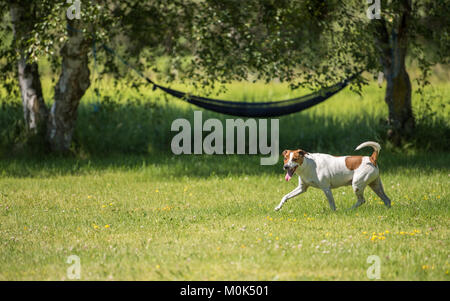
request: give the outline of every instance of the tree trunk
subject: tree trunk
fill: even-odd
[[[47,139],[53,152],[66,153],[70,148],[77,117],[77,108],[82,97],[90,85],[88,61],[89,42],[82,33],[76,30],[80,24],[80,20],[66,20],[72,30],[68,30],[68,40],[61,50],[62,62],[62,72],[55,88],[55,99],[50,111],[47,127]]]
[[[387,83],[385,97],[385,101],[388,106],[389,113],[388,120],[388,138],[396,145],[401,145],[403,140],[406,140],[412,136],[415,124],[412,109],[411,97],[412,89],[410,79],[406,69],[405,62],[407,51],[407,39],[411,8],[411,4],[410,0],[402,0],[402,12],[397,26],[393,26],[391,33],[389,35],[385,20],[376,21],[377,27],[376,41],[380,54],[380,60],[384,69],[384,73]]]
[[[387,134],[389,139],[396,145],[401,145],[402,141],[411,137],[414,129],[414,119],[412,111],[411,98],[411,94],[412,90],[409,76],[404,65],[404,56],[401,63],[402,67],[392,67],[389,69],[385,68],[387,84],[385,97],[385,101],[388,106],[389,112],[388,122],[389,128]]]
[[[38,68],[38,64],[35,62],[31,63],[27,62],[25,51],[19,46],[20,59],[18,61],[18,76],[20,89],[22,98],[24,117],[26,127],[30,134],[35,135],[39,135],[45,132],[45,128],[48,112],[43,99],[41,83]],[[29,37],[25,36],[33,29],[34,10],[30,5],[18,3],[14,1],[10,3],[10,12],[15,40],[20,45],[21,40],[25,40]]]

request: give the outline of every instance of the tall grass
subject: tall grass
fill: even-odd
[[[116,89],[111,89],[111,80],[106,79],[99,83],[94,83],[83,98],[79,108],[77,124],[74,136],[74,152],[84,156],[101,155],[108,153],[133,153],[140,154],[167,150],[174,133],[170,131],[171,122],[178,118],[193,119],[193,110],[201,110],[196,107],[145,86],[134,89],[120,82]],[[363,88],[361,97],[347,88],[323,103],[305,111],[280,118],[280,148],[299,146],[315,151],[347,152],[363,140],[383,140],[385,131],[384,125],[387,115],[387,107],[384,101],[384,89],[373,83]],[[425,89],[423,95],[413,93],[413,108],[417,123],[415,137],[405,148],[412,152],[423,150],[431,151],[449,149],[450,105],[449,99],[450,83],[439,82]],[[269,84],[237,82],[226,86],[227,91],[213,96],[218,98],[253,102],[285,99],[307,94],[305,90],[290,90],[286,84],[274,83]],[[2,93],[0,104],[0,154],[9,154],[22,138],[23,129],[22,112],[20,99],[8,96]],[[216,118],[223,121],[228,118],[236,118],[203,110],[203,119]],[[44,84],[44,93],[49,105],[52,97],[52,83],[46,78]],[[190,87],[174,84],[173,87],[183,90],[192,91]],[[207,93],[198,90],[193,92],[200,95]],[[95,88],[99,90],[99,94],[94,93]]]

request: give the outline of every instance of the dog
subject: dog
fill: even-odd
[[[301,149],[293,150],[284,150],[282,154],[284,158],[284,162],[283,169],[287,171],[285,180],[289,181],[295,173],[299,175],[299,184],[294,190],[284,196],[279,204],[275,209],[276,212],[282,208],[286,201],[307,191],[310,186],[323,190],[328,200],[331,210],[336,210],[335,203],[331,189],[347,185],[352,185],[353,190],[357,198],[357,202],[349,209],[354,209],[365,203],[364,194],[364,190],[367,185],[380,197],[389,209],[391,205],[391,201],[385,193],[383,187],[379,174],[379,169],[377,165],[377,161],[381,148],[379,144],[375,142],[369,141],[359,145],[355,150],[359,150],[365,147],[372,147],[374,151],[371,156],[333,156],[328,154],[316,153],[309,153]]]

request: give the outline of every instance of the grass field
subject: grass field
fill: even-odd
[[[76,255],[81,258],[81,280],[367,280],[368,256],[377,254],[381,261],[381,280],[449,280],[449,236],[450,211],[449,201],[450,157],[445,148],[448,142],[449,107],[439,108],[449,100],[450,85],[442,84],[435,87],[433,123],[420,125],[419,130],[425,132],[437,124],[436,132],[429,131],[429,135],[441,135],[436,151],[433,144],[422,148],[411,147],[400,150],[383,145],[379,163],[386,192],[393,202],[392,209],[387,209],[371,190],[366,190],[367,203],[356,210],[345,211],[356,201],[350,186],[334,190],[338,210],[332,213],[322,192],[315,189],[289,201],[280,212],[272,211],[284,194],[295,188],[297,179],[285,183],[281,163],[274,166],[259,166],[259,156],[173,156],[170,151],[170,124],[174,119],[182,117],[192,119],[192,107],[175,100],[164,101],[144,90],[145,102],[131,92],[109,92],[111,98],[99,108],[95,106],[97,100],[91,93],[86,96],[81,107],[76,135],[78,155],[73,158],[10,156],[4,150],[0,165],[0,280],[66,280],[67,256]],[[382,89],[372,85],[365,88],[362,98],[346,90],[321,105],[302,113],[280,118],[280,149],[301,147],[311,152],[325,152],[339,155],[356,153],[352,150],[362,141],[378,139],[380,134],[379,119],[386,115]],[[236,84],[225,96],[231,99],[253,99],[291,96],[284,85],[257,86],[249,92],[243,84]],[[5,127],[9,116],[21,115],[19,110],[2,117]],[[216,114],[204,112],[204,118],[227,118]],[[415,100],[415,113],[420,114],[421,104]],[[357,154],[370,154],[370,149]]]

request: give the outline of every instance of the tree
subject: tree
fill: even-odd
[[[64,152],[70,148],[80,99],[89,87],[89,60],[92,56],[91,44],[107,42],[116,49],[142,71],[149,68],[155,69],[155,57],[168,56],[172,67],[166,80],[184,79],[196,85],[206,86],[238,80],[248,80],[251,75],[266,80],[277,79],[290,82],[292,88],[303,86],[313,88],[328,86],[363,70],[376,74],[380,71],[384,73],[387,83],[385,98],[390,113],[387,119],[389,136],[397,145],[414,133],[414,118],[411,107],[411,83],[405,64],[407,56],[417,60],[423,72],[421,83],[426,85],[430,67],[437,62],[448,63],[450,51],[449,24],[449,7],[440,1],[382,1],[380,19],[369,19],[366,14],[368,6],[359,0],[344,1],[298,0],[215,0],[193,1],[188,0],[116,1],[107,0],[83,2],[80,21],[66,18],[67,4],[59,0],[46,0],[20,3],[15,0],[8,2],[15,38],[11,48],[16,50],[17,55],[12,55],[11,51],[1,52],[0,57],[7,58],[6,71],[14,62],[24,105],[24,118],[30,133],[34,135],[44,134],[53,151]],[[54,72],[61,72],[55,88],[55,98],[50,110],[44,105],[37,62],[44,55],[50,57]],[[120,70],[111,56],[98,56],[98,62],[103,64],[103,71],[119,75]],[[360,76],[353,87],[357,90],[367,82]],[[7,4],[0,3],[0,9]],[[8,72],[2,72],[3,79]]]
[[[37,11],[36,11],[34,2],[10,1],[10,9],[11,21],[16,43],[16,50],[18,55],[17,66],[18,79],[21,93],[24,115],[24,119],[28,129],[32,134],[41,135],[45,129],[45,125],[48,113],[44,101],[42,93],[42,89],[37,62],[30,62],[27,57],[24,44],[26,40],[31,38],[30,34],[33,29]]]
[[[90,39],[80,31],[69,31],[67,37],[59,36],[57,31],[61,32],[62,20],[66,20],[68,26],[72,28],[80,28],[80,20],[66,18],[65,10],[59,1],[40,1],[36,2],[10,1],[9,6],[12,26],[14,34],[14,47],[18,55],[17,66],[19,85],[23,103],[25,124],[30,136],[38,136],[47,141],[52,151],[59,152],[65,152],[69,150],[75,123],[77,107],[81,98],[89,86],[88,54],[90,47]],[[53,45],[56,38],[65,42],[60,50],[61,60],[61,72],[59,80],[55,87],[55,100],[49,111],[44,102],[38,66],[38,58],[42,52],[52,56],[57,46]],[[54,69],[58,64],[58,59],[54,57]],[[94,14],[96,9],[90,9],[88,13]],[[11,57],[10,64],[16,57]]]
[[[204,11],[209,11],[209,19],[198,19],[195,25],[194,38],[202,39],[196,58],[196,66],[205,71],[211,81],[220,78],[225,81],[233,79],[246,79],[251,72],[267,80],[275,78],[291,82],[293,88],[304,86],[315,88],[330,85],[362,70],[377,74],[382,71],[387,81],[385,99],[390,114],[387,119],[388,129],[388,137],[397,145],[414,134],[414,119],[411,103],[411,83],[406,67],[406,57],[417,60],[422,71],[420,83],[425,84],[432,65],[438,62],[445,64],[449,62],[450,49],[449,30],[449,7],[443,1],[414,1],[410,0],[390,1],[381,1],[381,11],[380,18],[369,19],[366,14],[369,6],[360,1],[322,1],[318,0],[288,1],[280,0],[244,1],[224,0],[220,1],[211,0],[202,3]],[[366,82],[360,77],[356,84],[357,88]],[[201,73],[197,77],[205,76]]]
[[[189,13],[190,1],[155,0],[144,3],[140,1],[99,1],[83,2],[81,7],[69,6],[61,0],[24,1],[12,0],[8,4],[0,3],[0,8],[9,8],[14,38],[11,47],[14,51],[1,51],[0,58],[6,59],[2,75],[3,80],[12,74],[17,75],[24,109],[24,119],[29,137],[35,137],[46,141],[52,152],[64,153],[70,150],[77,117],[77,110],[81,99],[90,85],[90,72],[89,65],[94,40],[99,45],[105,42],[123,44],[124,40],[128,40],[124,55],[137,57],[142,50],[151,49],[150,54],[174,53],[176,35],[183,27],[180,23],[193,18]],[[51,60],[53,72],[60,72],[59,78],[54,88],[54,101],[49,110],[46,106],[43,97],[38,65],[39,58],[46,56]],[[113,72],[116,76],[120,71],[111,59],[102,57],[106,72]],[[79,20],[74,13],[79,7]],[[74,16],[69,17],[68,9]],[[11,68],[16,64],[18,68]]]

